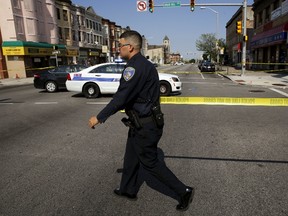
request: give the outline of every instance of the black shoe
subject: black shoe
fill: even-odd
[[[115,194],[120,197],[126,198],[132,201],[136,201],[137,199],[137,195],[133,194],[124,193],[120,192],[120,189],[118,188],[114,190],[114,194]]]
[[[188,187],[187,186],[185,194],[180,197],[180,203],[176,206],[176,210],[180,211],[184,211],[188,210],[189,206],[192,202],[195,190],[194,188]]]

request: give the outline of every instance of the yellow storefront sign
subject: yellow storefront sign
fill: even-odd
[[[67,49],[67,56],[78,56],[78,50],[76,49]]]
[[[24,47],[2,47],[3,53],[3,55],[25,55],[25,52]]]

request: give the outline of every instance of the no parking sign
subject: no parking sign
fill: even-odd
[[[147,1],[137,1],[137,11],[142,12],[147,11]]]

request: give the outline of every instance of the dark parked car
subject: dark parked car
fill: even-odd
[[[200,68],[201,72],[215,72],[215,64],[210,62],[205,62],[201,64]]]
[[[81,65],[62,65],[52,69],[48,70],[39,72],[34,75],[34,87],[38,89],[45,89],[49,92],[55,92],[59,89],[62,88],[66,89],[66,82],[68,73],[74,72],[78,72],[86,68],[87,68],[87,66]]]

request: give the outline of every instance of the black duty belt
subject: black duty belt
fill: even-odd
[[[141,116],[139,119],[142,124],[144,124],[148,123],[153,122],[153,118],[152,115],[150,116],[141,118]]]

